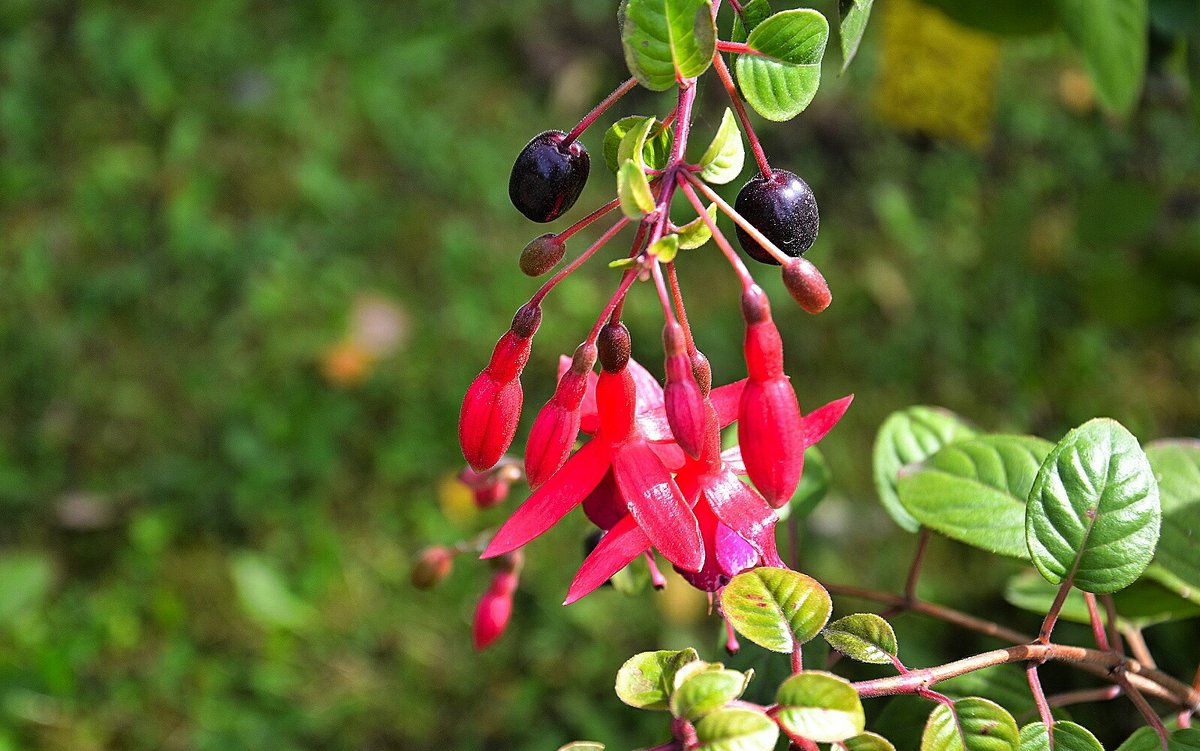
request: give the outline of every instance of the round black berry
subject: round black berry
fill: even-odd
[[[545,223],[556,219],[572,207],[585,185],[590,169],[590,157],[584,145],[577,140],[563,146],[566,134],[560,131],[546,131],[533,138],[518,155],[510,174],[509,193],[513,205],[530,220]]]
[[[818,235],[819,219],[817,203],[808,184],[793,173],[776,169],[769,178],[760,174],[751,179],[742,187],[735,201],[735,209],[768,239],[789,256],[798,257],[811,247]],[[780,265],[767,251],[740,226],[735,227],[741,247],[751,258],[765,264]]]

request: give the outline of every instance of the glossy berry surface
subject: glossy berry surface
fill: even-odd
[[[789,256],[798,257],[810,248],[816,239],[819,227],[819,217],[817,203],[808,184],[793,173],[776,169],[769,178],[758,174],[743,186],[735,200],[735,209],[768,239]],[[737,236],[743,249],[751,258],[765,264],[780,265],[756,240],[737,225]]]
[[[546,131],[533,138],[518,155],[511,172],[509,186],[509,196],[514,206],[529,219],[543,223],[553,221],[572,207],[582,191],[590,172],[590,157],[585,147],[577,140],[563,146],[566,134],[560,131]]]

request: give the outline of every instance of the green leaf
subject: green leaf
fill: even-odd
[[[814,578],[787,569],[763,567],[741,573],[734,577],[721,592],[722,611],[728,621],[739,633],[760,646],[776,652],[790,653],[799,645],[814,638],[827,622],[833,606],[826,590]]]
[[[845,71],[855,56],[866,29],[868,20],[872,9],[873,0],[839,0],[840,34],[840,43],[843,60],[842,70]]]
[[[924,461],[944,446],[958,440],[972,437],[977,433],[964,420],[950,411],[935,407],[915,406],[892,413],[882,424],[876,437],[873,453],[874,479],[882,504],[899,526],[910,532],[916,532],[921,524],[901,504],[897,488],[899,471],[906,465]]]
[[[858,661],[877,664],[891,664],[893,659],[897,654],[897,641],[894,631],[889,623],[879,615],[867,613],[860,613],[843,617],[829,624],[823,631],[823,636],[834,649]]]
[[[670,234],[661,238],[647,248],[647,254],[658,259],[660,262],[667,263],[673,261],[677,254],[679,249],[679,241],[678,236],[674,234]]]
[[[623,258],[614,260],[609,262],[608,267],[615,269],[625,269],[634,267],[640,264],[640,259],[635,257],[636,258]]]
[[[888,740],[882,736],[872,732],[866,732],[845,740],[843,743],[847,751],[895,751],[895,746]]]
[[[754,28],[745,42],[758,54],[742,54],[734,61],[737,80],[744,97],[761,116],[774,121],[787,121],[803,111],[814,98],[820,83],[820,65],[828,38],[828,22],[822,14],[812,9],[795,9],[774,14]]]
[[[689,648],[681,651],[666,650],[640,653],[627,660],[618,671],[615,687],[616,695],[626,704],[636,708],[652,710],[669,710],[669,701],[674,685],[675,675],[683,666],[699,659],[696,650]]]
[[[1191,728],[1177,730],[1171,734],[1168,740],[1168,751],[1200,751],[1200,729]]]
[[[700,162],[701,170],[698,176],[710,184],[725,184],[736,178],[743,168],[745,155],[743,142],[736,118],[731,109],[727,107],[716,135],[701,158]]]
[[[1115,592],[1134,582],[1150,563],[1158,537],[1161,517],[1157,486],[1152,469],[1136,438],[1117,422],[1101,418],[1090,421],[1068,433],[1047,456],[1034,482],[1027,509],[1026,535],[1033,563],[1046,580],[1056,585],[1068,578],[1082,590],[1098,593]]]
[[[744,43],[749,32],[752,31],[772,14],[771,8],[768,0],[751,0],[742,4],[742,15],[735,15],[731,36],[731,40],[740,43]],[[745,17],[745,23],[742,22]]]
[[[695,249],[701,247],[711,239],[711,232],[703,217],[699,217],[678,228],[679,244],[680,249],[686,250]],[[716,203],[709,205],[706,211],[715,224],[717,212]]]
[[[1200,441],[1181,440],[1158,441],[1147,446],[1146,453],[1158,482],[1163,519],[1160,538],[1155,559],[1147,574],[1193,602],[1200,603]]]
[[[641,117],[638,122],[632,123],[630,128],[621,139],[617,147],[616,159],[618,164],[628,161],[632,161],[644,170],[646,166],[644,159],[645,147],[655,126],[656,120],[650,117]]]
[[[1143,628],[1165,622],[1200,616],[1200,604],[1184,599],[1159,583],[1143,579],[1113,595],[1119,622],[1137,628]],[[1034,572],[1025,572],[1011,578],[1006,585],[1004,598],[1014,606],[1039,614],[1047,613],[1058,591],[1058,586],[1050,584]],[[1079,623],[1091,623],[1082,593],[1078,590],[1071,590],[1063,604],[1059,618]]]
[[[669,159],[673,135],[670,129],[656,119],[640,116],[628,116],[617,121],[606,131],[603,142],[603,152],[606,164],[612,173],[616,173],[622,160],[617,157],[623,139],[631,130],[643,126],[647,119],[652,123],[644,142],[641,157],[643,164],[654,169],[661,169],[665,167]]]
[[[762,712],[745,708],[727,708],[708,714],[695,725],[697,739],[701,743],[696,749],[706,751],[772,751],[778,738],[778,726]]]
[[[707,714],[716,710],[728,702],[740,697],[754,672],[743,673],[735,670],[721,669],[718,664],[718,669],[703,671],[691,676],[677,686],[670,699],[670,707],[673,715],[695,722]]]
[[[699,76],[710,66],[716,49],[716,30],[712,16],[710,0],[625,0],[619,13],[622,29],[622,39],[628,68],[643,86],[657,92],[674,87],[678,80]]]
[[[236,592],[242,608],[249,617],[264,626],[291,629],[300,629],[311,623],[316,614],[312,607],[289,591],[282,577],[265,557],[252,553],[239,553],[231,560],[230,569]]]
[[[954,702],[954,713],[947,705],[939,704],[930,715],[921,740],[921,751],[1018,751],[1019,732],[1015,721],[1005,709],[988,700],[976,697],[969,697]]]
[[[774,718],[791,738],[803,738],[818,742],[835,743],[863,733],[865,722],[864,712],[858,693],[848,680],[832,674],[818,671],[805,671],[793,675],[782,683],[777,690]]]
[[[954,699],[969,697],[985,698],[996,703],[1017,715],[1036,713],[1037,708],[1030,691],[1027,674],[1023,668],[1012,664],[1004,664],[972,671],[938,683],[938,688],[944,694]]]
[[[1128,114],[1137,102],[1145,74],[1147,54],[1147,36],[1149,19],[1148,0],[1054,0],[1059,17],[1071,40],[1082,56],[1096,89],[1097,98],[1107,109],[1118,114]]]
[[[804,470],[797,489],[789,503],[776,511],[782,521],[792,514],[797,514],[797,518],[803,518],[809,515],[826,496],[831,486],[831,472],[826,459],[816,446],[811,446],[804,451]]]
[[[1162,747],[1158,736],[1154,729],[1148,726],[1140,728],[1133,733],[1118,747],[1117,751],[1161,751]]]
[[[1025,503],[1043,460],[1054,446],[1050,442],[1031,436],[1005,435],[986,435],[956,442],[942,448],[912,474],[902,474],[897,490],[901,504],[921,524],[951,538],[994,553],[1028,560],[1029,553],[1025,538]]]
[[[575,741],[560,747],[557,751],[604,751],[605,747],[603,743],[587,741]]]
[[[627,596],[637,595],[644,591],[651,581],[650,572],[644,561],[636,559],[611,577],[610,581],[615,590]],[[626,261],[631,261],[636,264],[636,259],[620,259]]]
[[[11,624],[14,618],[26,612],[35,610],[42,603],[49,591],[53,581],[53,568],[50,558],[42,553],[13,553],[0,558],[0,621],[6,624]]]
[[[1055,751],[1104,751],[1103,746],[1088,729],[1073,722],[1067,721],[1057,721],[1052,725],[1053,747],[1050,741],[1050,733],[1043,722],[1035,722],[1027,725],[1020,730],[1019,751]]]
[[[639,220],[654,210],[655,206],[654,198],[644,171],[632,160],[625,160],[617,173],[618,195],[621,209],[625,216],[632,220]]]

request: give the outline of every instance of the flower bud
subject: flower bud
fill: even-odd
[[[541,276],[549,271],[560,262],[565,253],[565,244],[553,233],[546,233],[530,241],[521,253],[519,264],[522,272],[531,277]]]
[[[678,323],[670,322],[664,328],[664,348],[666,352],[666,382],[664,390],[665,413],[675,441],[685,452],[694,457],[699,456],[705,437],[705,416],[704,399],[693,375],[691,361],[686,351],[682,327]]]
[[[738,414],[738,439],[747,474],[756,487],[773,508],[779,508],[788,502],[797,487],[802,472],[805,446],[800,408],[790,381],[784,375],[766,380],[749,379],[743,391]]]
[[[831,293],[825,279],[817,267],[803,257],[792,259],[782,266],[783,282],[789,293],[802,308],[811,314],[818,314],[828,307],[832,299]]]
[[[615,373],[622,371],[628,363],[631,355],[631,341],[628,329],[621,323],[609,323],[602,328],[598,340],[598,354],[602,367],[606,372]]]
[[[491,584],[481,598],[476,610],[473,623],[473,640],[475,649],[480,652],[487,647],[503,633],[511,617],[513,597],[518,583],[518,576],[515,572],[499,571],[493,577]]]
[[[452,573],[454,553],[451,549],[443,546],[430,546],[420,551],[414,559],[410,577],[412,585],[418,589],[425,590],[431,589],[447,578]]]
[[[526,477],[531,487],[535,489],[563,466],[578,435],[581,422],[581,408],[588,381],[597,356],[596,346],[585,342],[577,349],[570,368],[561,376],[555,393],[538,414],[530,433],[525,455]]]
[[[784,377],[782,340],[777,328],[769,316],[765,320],[747,325],[744,348],[749,379],[763,381],[775,378]]]
[[[457,478],[472,491],[476,507],[483,509],[489,508],[498,504],[507,498],[511,484],[521,479],[521,470],[510,461],[499,464],[487,471],[477,472],[469,467],[462,468]]]

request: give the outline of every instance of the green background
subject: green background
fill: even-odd
[[[687,594],[623,596],[608,589],[561,609],[587,524],[575,516],[531,547],[510,631],[483,655],[470,649],[470,616],[488,573],[465,556],[441,589],[417,593],[408,582],[410,557],[426,543],[453,543],[501,521],[510,505],[473,515],[443,513],[438,485],[461,465],[454,431],[462,393],[535,283],[515,263],[524,242],[546,230],[519,217],[505,195],[510,161],[534,133],[569,126],[626,76],[611,2],[336,2],[0,0],[0,705],[0,749],[550,749],[579,737],[626,749],[666,739],[665,718],[624,708],[610,690],[617,667],[634,651],[692,645],[718,660],[720,627]],[[991,144],[982,153],[894,130],[876,117],[872,100],[881,62],[876,28],[844,77],[832,46],[821,93],[797,121],[760,129],[770,160],[807,178],[822,205],[822,235],[809,255],[830,280],[835,305],[815,319],[794,308],[771,269],[752,269],[774,298],[793,382],[806,410],[854,391],[854,407],[822,446],[834,471],[834,494],[806,524],[803,567],[817,578],[896,588],[913,547],[879,509],[870,480],[870,443],[887,413],[912,403],[944,404],[990,430],[1033,431],[1053,440],[1093,415],[1114,416],[1144,440],[1200,432],[1200,136],[1175,53],[1154,59],[1141,106],[1124,124],[1062,104],[1058,81],[1081,64],[1060,33],[1009,40],[1003,50]],[[552,390],[556,357],[580,342],[618,277],[597,259],[551,296],[527,373],[525,426]],[[720,383],[742,377],[736,281],[711,245],[680,263],[692,323]],[[1006,608],[996,593],[1010,567],[938,540],[923,594],[1032,629],[1037,620]],[[354,383],[336,382],[322,365],[364,294],[392,305],[401,341]],[[902,655],[912,665],[960,656],[986,642],[911,618],[898,619]],[[643,284],[627,306],[636,358],[661,371],[657,301]],[[1150,631],[1151,645],[1179,658],[1165,667],[1188,680],[1198,652],[1190,623]],[[1112,746],[1139,723],[1121,702],[1076,714]],[[596,128],[583,138],[593,155],[592,180],[566,224],[613,195]],[[724,94],[709,81],[698,100],[697,140],[719,124]],[[759,668],[763,691],[787,669],[750,646],[734,663]],[[613,114],[664,113],[670,98],[637,90]],[[1045,670],[1050,687],[1072,687],[1077,675]]]

